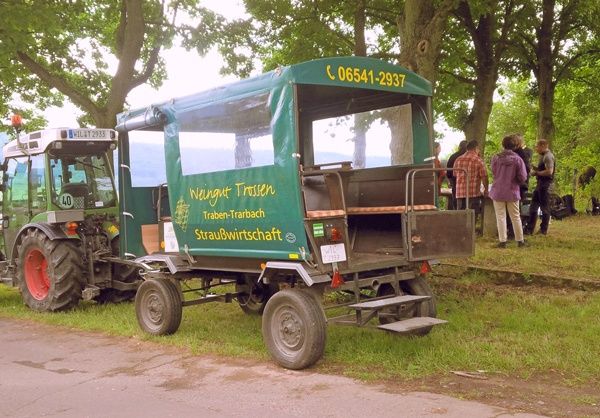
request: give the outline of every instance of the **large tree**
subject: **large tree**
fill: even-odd
[[[577,0],[534,0],[536,1],[523,1],[527,12],[526,25],[521,26],[522,31],[515,43],[518,59],[523,65],[523,72],[526,77],[531,73],[535,76],[539,110],[538,123],[538,136],[553,141],[555,132],[554,115],[554,96],[558,83],[571,77],[575,68],[583,57],[600,54],[600,22],[597,18],[600,14],[600,5],[597,1]]]
[[[50,105],[61,104],[66,97],[84,112],[80,124],[101,127],[114,127],[116,114],[123,111],[127,95],[134,88],[145,83],[157,87],[166,76],[164,65],[160,57],[160,51],[171,46],[176,32],[175,22],[178,10],[183,7],[201,12],[194,2],[158,0],[50,0],[46,1],[26,0],[8,0],[0,3],[0,47],[1,89],[2,101],[6,103],[17,95],[24,101],[42,109]],[[6,106],[0,111],[7,112]]]
[[[518,0],[502,0],[498,1],[480,0],[461,0],[453,15],[443,48],[443,56],[441,68],[441,86],[438,104],[443,111],[447,121],[452,127],[462,130],[466,138],[477,140],[484,148],[489,117],[492,110],[494,95],[501,72],[510,73],[509,64],[511,57],[508,42],[510,38],[515,36],[515,29],[524,12]]]

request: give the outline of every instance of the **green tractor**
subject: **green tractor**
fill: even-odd
[[[133,298],[139,282],[137,269],[119,258],[119,221],[118,202],[112,168],[108,156],[117,146],[117,133],[110,129],[46,129],[22,135],[16,125],[16,137],[2,148],[2,182],[0,186],[2,193],[2,240],[0,244],[2,273],[2,281],[19,287],[24,303],[35,311],[62,311],[76,306],[81,299],[102,302],[116,302]]]

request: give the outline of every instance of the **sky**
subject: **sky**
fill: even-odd
[[[147,85],[142,85],[131,91],[127,98],[128,106],[133,109],[146,106],[150,104],[168,100],[172,98],[184,96],[194,92],[204,91],[236,80],[234,76],[223,77],[219,72],[224,63],[216,51],[212,50],[204,57],[199,56],[196,51],[187,51],[179,46],[163,52],[163,57],[167,65],[167,78],[158,90],[154,89]],[[53,107],[46,110],[44,114],[48,122],[48,127],[77,127],[76,117],[82,113],[73,105],[67,102],[61,108]],[[245,16],[245,10],[241,0],[203,0],[202,5],[212,9],[228,18],[239,18]],[[446,157],[454,151],[458,143],[462,138],[459,133],[449,130],[444,123],[436,123],[435,130],[444,134],[441,144],[442,149],[441,154],[442,158]]]

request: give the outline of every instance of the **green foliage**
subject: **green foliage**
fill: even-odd
[[[535,103],[535,98],[530,95],[527,81],[509,80],[498,88],[498,100],[495,101],[488,126],[488,133],[486,141],[490,145],[489,152],[493,153],[501,150],[501,142],[503,137],[508,134],[515,133],[519,133],[523,134],[526,143],[531,149],[535,143],[536,136],[537,107]]]
[[[53,105],[60,106],[66,96],[86,113],[80,123],[113,128],[116,114],[123,110],[127,93],[140,84],[147,83],[157,88],[166,76],[164,63],[160,56],[161,49],[171,47],[177,31],[181,29],[176,20],[178,12],[192,11],[195,16],[203,16],[204,9],[198,6],[197,1],[119,0],[38,1],[34,0],[11,0],[0,3],[0,102],[8,103],[17,96],[23,101],[40,109]],[[0,114],[7,114],[7,105],[0,109]]]
[[[333,0],[323,0],[318,2],[303,0],[294,1],[278,0],[267,2],[259,0],[245,0],[246,9],[251,18],[227,22],[215,21],[210,27],[218,36],[216,40],[220,54],[225,58],[226,66],[221,70],[225,74],[233,74],[243,77],[248,76],[260,63],[265,71],[273,69],[280,65],[287,65],[326,56],[353,55],[357,52],[355,38],[356,32],[361,30],[356,24],[355,12],[360,11],[365,15],[365,26],[362,35],[368,32],[372,36],[367,42],[367,55],[389,55],[397,52],[398,44],[396,21],[402,2],[398,0],[375,0],[362,3],[358,0],[350,2],[341,2]],[[198,27],[196,31],[188,33],[186,37],[186,47],[196,46],[201,52],[205,45],[195,37],[206,27]]]
[[[555,116],[556,132],[552,147],[557,160],[556,184],[561,195],[572,193],[573,176],[576,169],[579,174],[589,165],[600,171],[600,142],[597,137],[600,130],[600,106],[595,99],[600,93],[596,83],[600,82],[597,75],[586,67],[575,72],[573,80],[559,84],[555,96]],[[488,127],[487,143],[491,144],[488,156],[500,147],[500,141],[504,135],[515,132],[523,133],[527,144],[532,148],[537,139],[537,119],[538,111],[537,102],[528,82],[512,80],[499,88],[500,100],[495,102]],[[578,192],[576,202],[579,209],[588,201],[592,192],[598,197],[600,191],[593,191],[596,186],[592,185]]]

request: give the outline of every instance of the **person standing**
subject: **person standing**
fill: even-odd
[[[472,140],[467,143],[466,151],[462,156],[458,157],[454,163],[454,175],[456,179],[456,188],[457,210],[466,209],[467,196],[470,200],[469,204],[470,208],[475,210],[476,215],[481,214],[483,199],[488,193],[488,180],[487,171],[484,163],[479,154],[479,145],[476,140]],[[468,184],[467,177],[466,173],[468,173]]]
[[[555,170],[555,158],[549,147],[547,139],[539,139],[534,147],[539,156],[539,160],[537,166],[531,169],[531,175],[536,177],[537,181],[536,187],[533,193],[532,200],[530,207],[528,224],[526,234],[533,234],[537,221],[538,213],[538,209],[541,209],[542,213],[539,233],[543,235],[547,234],[550,218],[549,190],[553,182]]]
[[[527,175],[525,164],[522,158],[513,151],[518,143],[518,138],[513,135],[509,135],[504,137],[502,141],[503,151],[493,157],[491,163],[491,168],[494,180],[490,192],[490,197],[493,201],[497,224],[499,242],[498,247],[505,248],[507,244],[507,211],[513,226],[515,239],[520,247],[525,245],[519,207],[519,203],[521,196],[520,189],[520,185],[526,181]]]
[[[441,146],[438,142],[434,142],[433,146],[434,156],[434,168],[439,169],[443,168],[440,160],[439,159],[439,155],[441,151]],[[443,171],[436,172],[437,184],[438,189],[437,190],[439,195],[443,181],[446,175],[446,171],[442,170]]]
[[[519,208],[527,197],[527,193],[529,189],[529,175],[531,168],[531,162],[533,151],[529,148],[526,145],[522,134],[517,133],[512,135],[515,145],[514,151],[524,162],[527,174],[526,180],[520,186],[520,197]],[[514,232],[510,217],[507,217],[508,238],[514,238]],[[527,219],[521,219],[523,224],[523,229],[526,230]],[[526,213],[527,217],[530,213]]]
[[[457,158],[462,156],[466,151],[467,140],[462,140],[459,144],[458,150],[450,156],[448,160],[446,165],[447,169],[446,176],[448,178],[448,182],[451,188],[452,194],[449,209],[456,209],[457,205],[456,200],[456,179],[454,173],[452,169]]]

